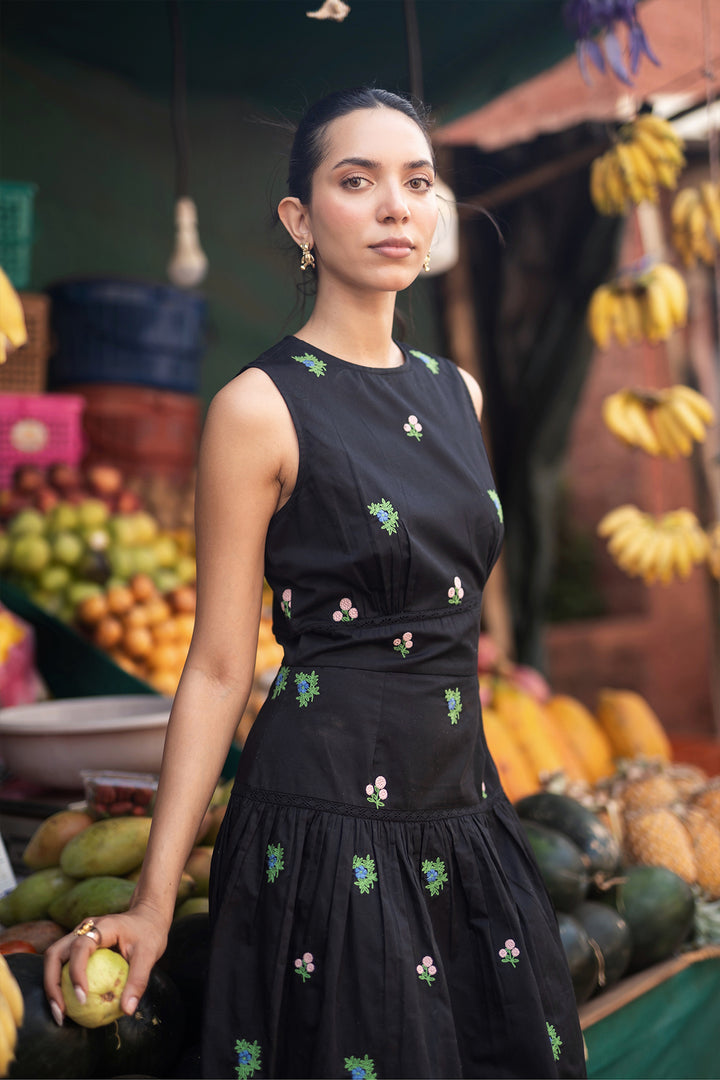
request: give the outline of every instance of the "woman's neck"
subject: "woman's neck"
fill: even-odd
[[[364,366],[399,366],[403,361],[402,354],[391,338],[396,294],[385,292],[359,293],[355,290],[351,294],[338,295],[334,290],[332,296],[324,295],[320,288],[311,316],[297,334],[300,339],[328,353]]]

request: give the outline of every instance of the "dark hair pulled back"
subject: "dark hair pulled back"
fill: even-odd
[[[331,93],[310,106],[300,121],[296,130],[290,154],[288,174],[288,194],[299,199],[303,205],[308,205],[311,197],[313,175],[323,159],[325,152],[325,135],[328,125],[334,120],[361,109],[391,108],[401,112],[416,123],[430,144],[428,120],[424,107],[415,105],[408,99],[396,93],[372,87],[360,87]]]

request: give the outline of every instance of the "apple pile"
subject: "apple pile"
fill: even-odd
[[[0,533],[0,571],[6,579],[21,588],[33,602],[64,621],[72,621],[77,607],[86,598],[100,594],[109,587],[126,585],[137,574],[146,574],[161,594],[195,580],[195,561],[192,535],[188,530],[171,532],[161,530],[155,518],[146,511],[135,508],[129,511],[113,510],[110,499],[84,493],[83,489],[74,489],[74,497],[60,499],[45,510],[31,504],[18,510]],[[116,507],[123,493],[119,492]]]
[[[121,470],[110,464],[93,464],[83,469],[64,463],[58,463],[45,467],[29,464],[18,466],[14,472],[11,487],[0,490],[0,523],[6,523],[21,510],[32,507],[46,514],[61,502],[78,505],[89,498],[102,500],[112,513],[128,513],[145,508],[143,502],[137,492],[129,487]]]

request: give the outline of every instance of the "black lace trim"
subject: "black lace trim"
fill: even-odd
[[[484,814],[491,809],[501,793],[490,795],[480,803],[472,806],[437,809],[394,810],[387,808],[380,810],[374,807],[354,804],[344,804],[309,796],[281,792],[272,790],[251,788],[235,785],[230,801],[240,801],[245,800],[279,806],[286,806],[349,817],[370,818],[382,822],[420,822],[451,819]]]

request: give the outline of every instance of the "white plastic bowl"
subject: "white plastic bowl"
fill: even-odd
[[[149,695],[116,695],[56,700],[0,710],[0,757],[13,775],[53,788],[82,789],[81,769],[111,769],[150,773],[159,773],[166,729],[172,698]]]

